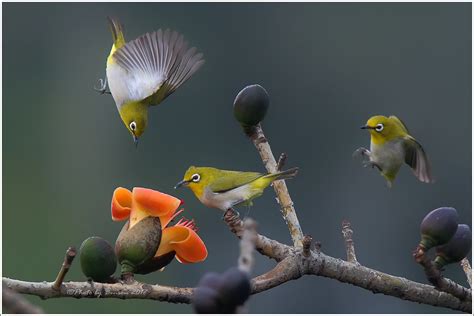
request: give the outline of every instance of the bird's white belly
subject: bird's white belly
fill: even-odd
[[[251,197],[251,193],[252,191],[251,186],[247,184],[228,191],[223,193],[215,193],[207,188],[202,196],[201,201],[206,206],[213,208],[217,208],[225,211],[237,204],[241,203]]]
[[[371,161],[375,162],[380,168],[385,171],[389,171],[398,170],[402,164],[404,160],[404,150],[402,141],[396,139],[380,145],[375,144],[371,142],[371,153],[370,155]]]

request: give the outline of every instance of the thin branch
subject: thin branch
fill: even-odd
[[[271,270],[257,277],[252,280],[252,294],[259,293],[270,289],[280,285],[291,280],[301,277],[301,273],[298,269],[298,266],[295,262],[295,256],[290,256],[281,261]]]
[[[347,260],[348,261],[355,264],[359,264],[356,257],[355,249],[353,239],[352,240],[353,230],[351,229],[351,225],[349,221],[345,220],[342,223],[342,231],[343,237],[345,241],[346,246]]]
[[[450,294],[462,300],[472,301],[471,290],[468,289],[450,280],[443,277],[440,270],[433,264],[431,260],[427,257],[425,252],[419,247],[415,251],[413,255],[416,262],[420,264],[424,269],[427,278],[429,282],[433,284],[436,288],[440,290]]]
[[[249,218],[244,221],[244,231],[241,239],[240,246],[240,254],[238,262],[240,270],[244,271],[250,274],[254,264],[254,256],[253,254],[255,249],[255,245],[257,237],[257,225],[255,221]]]
[[[113,284],[108,283],[84,282],[64,282],[59,290],[52,290],[53,282],[30,282],[15,280],[3,277],[3,282],[7,287],[20,293],[35,295],[45,299],[64,297],[83,298],[109,298],[132,299],[151,299],[161,301],[166,301],[172,303],[191,303],[193,288],[182,288],[166,286],[145,284],[137,282],[130,284],[117,283]]]
[[[2,304],[4,313],[25,314],[42,314],[45,312],[39,307],[34,305],[28,301],[21,295],[10,289],[5,285],[5,282],[2,282]]]
[[[63,263],[54,283],[53,282],[52,288],[55,290],[59,290],[70,267],[76,255],[76,249],[73,247],[69,247],[66,252],[66,254]]]
[[[468,259],[467,258],[463,258],[465,259],[461,260],[460,264],[462,268],[466,275],[469,286],[472,288],[472,270]]]
[[[288,226],[293,243],[295,247],[302,247],[303,232],[300,225],[290,196],[286,184],[284,180],[280,180],[273,183],[273,187],[277,196],[277,200],[280,205],[282,214]],[[267,139],[264,134],[260,124],[255,127],[251,136],[252,141],[257,149],[268,172],[273,173],[278,172],[278,166],[274,157]]]
[[[472,304],[471,300],[462,300],[448,293],[441,291],[430,285],[423,284],[412,281],[405,278],[394,276],[372,269],[328,256],[322,253],[317,254],[313,253],[313,257],[310,261],[310,273],[338,280],[338,281],[351,284],[371,291],[374,293],[380,293],[402,299],[424,304],[449,308],[455,310],[472,313]]]

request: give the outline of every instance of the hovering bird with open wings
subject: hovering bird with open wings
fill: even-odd
[[[421,182],[430,183],[434,182],[429,161],[425,151],[421,145],[415,138],[410,135],[406,126],[397,116],[389,116],[389,117],[378,115],[370,118],[365,125],[360,128],[367,129],[370,133],[371,139],[370,150],[361,147],[354,152],[354,155],[361,155],[369,159],[365,162],[365,166],[376,167],[387,181],[387,185],[391,187],[401,166],[404,162],[412,168],[414,174]]]
[[[101,86],[98,90],[102,93],[106,93],[107,83],[114,100],[121,118],[136,143],[147,127],[148,119],[148,110],[150,106],[159,104],[192,76],[204,63],[203,56],[195,47],[189,48],[182,35],[168,29],[164,31],[160,30],[145,34],[132,41],[126,42],[120,23],[114,19],[108,18],[114,42],[110,53],[107,59],[107,66],[106,70],[107,80],[101,81]]]

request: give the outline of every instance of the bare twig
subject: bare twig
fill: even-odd
[[[52,288],[55,290],[59,290],[70,267],[76,255],[76,249],[73,247],[69,247],[66,252],[66,254],[63,263],[54,283],[52,284]]]
[[[284,180],[280,180],[273,183],[273,187],[277,196],[277,200],[280,205],[282,214],[288,226],[294,247],[302,247],[303,232],[300,225],[290,196],[286,184]],[[264,134],[260,124],[255,127],[255,128],[251,138],[260,155],[263,162],[268,172],[273,173],[278,172],[278,166],[276,162],[267,139]]]
[[[469,286],[472,288],[472,270],[468,259],[467,258],[463,258],[465,259],[461,260],[460,264],[462,268],[466,275]]]
[[[346,246],[347,260],[348,261],[355,264],[359,264],[357,260],[354,245],[353,238],[352,240],[353,230],[351,229],[351,225],[349,221],[345,220],[342,223],[342,231],[343,237],[345,241]]]
[[[281,153],[277,163],[277,170],[280,171],[282,170],[286,162],[287,158],[287,154],[285,153]]]
[[[431,260],[427,257],[425,252],[418,247],[414,253],[414,257],[417,263],[419,263],[424,269],[427,278],[429,282],[433,284],[436,288],[444,292],[449,293],[454,296],[462,300],[472,301],[471,290],[470,290],[450,280],[443,277],[439,269],[435,267]]]
[[[28,301],[21,295],[10,289],[5,285],[5,282],[2,282],[2,299],[3,313],[28,314],[42,314],[45,312],[39,307],[34,305]]]
[[[255,245],[257,237],[257,233],[256,228],[257,226],[255,221],[249,218],[244,221],[244,229],[240,244],[239,269],[248,273],[250,273],[253,267],[254,263],[254,258],[253,254],[255,249]]]

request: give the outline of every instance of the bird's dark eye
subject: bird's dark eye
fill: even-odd
[[[376,125],[375,129],[377,132],[381,132],[384,128],[384,125],[380,123]]]
[[[136,129],[136,125],[135,121],[132,121],[129,126],[132,131],[135,131]]]
[[[194,174],[191,179],[192,179],[192,181],[196,183],[200,181],[200,175],[198,174]]]

